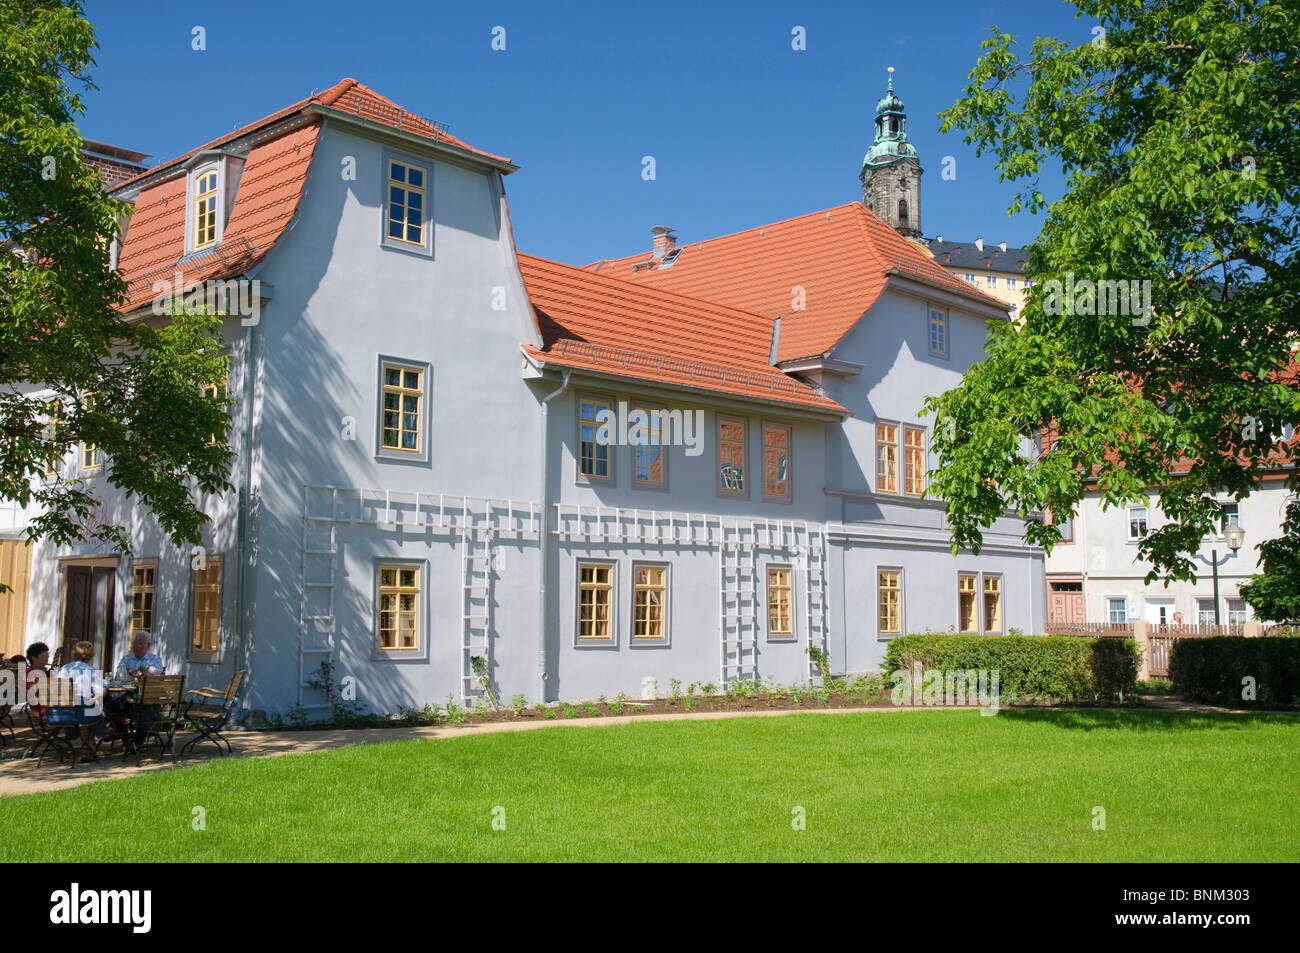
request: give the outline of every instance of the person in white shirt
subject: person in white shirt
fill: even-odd
[[[118,667],[129,675],[136,679],[145,674],[164,674],[164,664],[160,657],[150,651],[151,645],[148,635],[137,631],[132,641],[132,650],[123,657]]]
[[[74,680],[77,699],[75,707],[51,707],[48,717],[50,723],[68,725],[67,731],[70,737],[80,737],[81,745],[79,760],[83,762],[96,760],[95,744],[91,740],[92,733],[96,738],[102,737],[105,729],[103,710],[104,683],[102,673],[90,663],[94,653],[93,643],[79,640],[72,649],[73,660],[59,669],[56,678]]]

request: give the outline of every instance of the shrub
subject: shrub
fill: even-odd
[[[1065,700],[1105,700],[1132,694],[1136,688],[1139,649],[1134,639],[1049,636],[909,635],[892,639],[885,654],[884,673],[890,687],[895,670],[911,671],[914,662],[921,662],[923,672],[932,669],[965,671],[973,669],[999,672],[999,691],[1004,698],[1032,697]]]
[[[1300,706],[1300,638],[1292,636],[1258,638],[1216,637],[1181,639],[1174,641],[1170,654],[1169,673],[1176,692],[1187,699],[1237,708],[1288,708]],[[1254,698],[1244,698],[1247,678],[1254,678]]]

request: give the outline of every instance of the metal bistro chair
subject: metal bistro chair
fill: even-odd
[[[131,704],[131,721],[138,734],[135,744],[138,764],[142,759],[144,750],[151,737],[159,742],[160,753],[170,752],[175,760],[174,737],[177,727],[183,695],[184,675],[145,675],[141,679],[137,697]]]
[[[206,740],[216,744],[222,756],[232,750],[229,742],[220,732],[231,720],[236,699],[245,674],[245,670],[236,671],[225,691],[209,686],[186,693],[196,698],[192,699],[182,714],[182,720],[195,722],[199,727],[199,734],[181,747],[182,755],[187,749],[192,753],[198,744]]]
[[[3,659],[0,663],[0,680],[12,679],[13,698],[20,701],[25,696],[25,672],[17,666]],[[12,717],[13,702],[3,702],[3,695],[0,695],[0,726],[8,729],[11,737],[15,734]],[[7,747],[7,741],[0,732],[0,748]]]
[[[29,724],[36,735],[36,741],[24,752],[24,757],[38,755],[38,767],[46,754],[54,750],[61,762],[66,754],[75,765],[76,749],[63,733],[67,725],[52,723],[49,719],[50,711],[56,709],[79,709],[76,682],[72,679],[49,679],[43,691],[38,688],[37,697],[29,699],[27,710]]]

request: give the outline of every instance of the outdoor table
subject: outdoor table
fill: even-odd
[[[131,716],[131,705],[138,692],[138,685],[127,685],[117,686],[107,685],[106,691],[109,698],[114,700],[114,705],[105,704],[105,718],[118,733],[123,744],[123,754],[134,747],[135,726]]]

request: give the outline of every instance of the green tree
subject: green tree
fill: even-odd
[[[117,310],[126,288],[110,265],[109,249],[130,206],[107,198],[97,173],[81,162],[82,141],[74,121],[85,109],[71,84],[94,89],[87,76],[95,37],[79,3],[50,0],[0,0],[0,246],[7,252],[0,255],[0,497],[40,508],[27,535],[63,543],[78,538],[100,538],[124,550],[129,548],[121,514],[107,512],[98,491],[103,481],[146,506],[176,542],[198,542],[206,519],[196,505],[196,494],[226,490],[231,455],[225,440],[228,400],[201,394],[203,383],[224,380],[225,364],[217,315],[175,313],[170,318],[128,319]],[[90,481],[47,475],[53,461],[80,450],[91,443],[104,455],[103,477]],[[48,404],[31,397],[39,389],[56,394]]]
[[[1139,553],[1155,567],[1148,579],[1194,576],[1192,555],[1218,518],[1216,491],[1242,497],[1267,469],[1295,463],[1295,445],[1275,438],[1287,423],[1300,422],[1300,368],[1293,357],[1298,334],[1297,194],[1300,189],[1300,21],[1294,1],[1162,0],[1075,0],[1081,19],[1078,41],[1039,37],[1023,57],[1014,36],[993,31],[960,99],[941,116],[943,131],[960,130],[980,154],[991,153],[1002,178],[1019,186],[1009,211],[1047,209],[1025,272],[1033,281],[1019,323],[992,328],[985,361],[969,370],[959,388],[926,402],[937,418],[934,445],[940,458],[932,492],[946,500],[953,545],[979,549],[983,529],[1008,508],[1026,520],[1025,538],[1049,547],[1061,537],[1035,513],[1071,514],[1092,479],[1107,506],[1141,499],[1145,488],[1160,485],[1167,524],[1142,541]],[[1149,281],[1150,295],[1135,315],[1086,293],[1064,303],[1053,281]],[[1049,205],[1039,190],[1040,173],[1058,163],[1066,176],[1065,195]]]
[[[1240,596],[1249,603],[1259,618],[1281,622],[1300,623],[1300,499],[1293,499],[1287,506],[1284,534],[1278,538],[1267,540],[1257,546],[1263,571],[1239,588]]]

